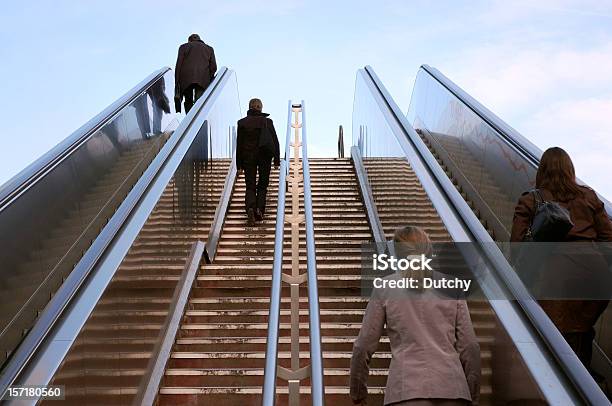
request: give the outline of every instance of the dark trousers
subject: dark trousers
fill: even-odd
[[[244,164],[244,171],[246,188],[245,201],[245,209],[248,213],[248,209],[259,209],[263,215],[265,213],[267,189],[269,184],[269,177],[271,169],[271,157],[262,157],[254,162],[248,162]]]
[[[205,89],[197,84],[192,84],[186,88],[183,94],[184,98],[185,113],[188,113],[195,103],[202,95]]]

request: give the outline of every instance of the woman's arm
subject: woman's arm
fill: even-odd
[[[534,207],[534,198],[530,192],[525,192],[519,199],[515,208],[510,239],[511,242],[522,242],[527,231],[531,225],[531,220]]]
[[[592,191],[593,196],[594,200],[594,215],[595,227],[597,234],[597,240],[600,241],[612,242],[612,223],[605,209],[604,203],[601,201],[594,191]]]
[[[456,336],[456,349],[459,354],[460,359],[468,385],[472,399],[472,404],[478,404],[480,392],[481,366],[480,349],[471,321],[467,304],[464,300],[458,300],[457,305]]]
[[[350,396],[355,403],[364,400],[367,396],[367,380],[369,373],[369,365],[373,354],[377,347],[385,325],[385,312],[383,302],[374,294],[369,302],[365,312],[360,332],[354,344],[353,353],[350,366]]]

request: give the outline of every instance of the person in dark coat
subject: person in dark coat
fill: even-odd
[[[607,264],[604,255],[590,242],[599,241],[612,241],[612,224],[604,208],[604,204],[593,190],[576,183],[574,166],[567,152],[555,146],[545,151],[541,159],[536,176],[536,187],[545,201],[554,201],[569,211],[574,226],[562,240],[566,242],[582,242],[571,246],[562,244],[559,249],[547,257],[538,269],[541,284],[561,283],[568,285],[571,281],[559,281],[559,275],[568,275],[570,270],[572,274],[579,274],[586,284],[596,284],[596,281],[588,280],[589,275],[601,275],[606,273]],[[592,350],[592,342],[595,335],[593,327],[607,306],[608,300],[583,300],[578,297],[571,300],[538,300],[541,306],[586,367],[590,369]],[[523,242],[527,234],[536,210],[536,202],[533,192],[525,192],[519,199],[515,210],[511,234],[511,242]],[[573,252],[579,249],[581,258],[588,258],[587,262],[575,260]]]
[[[254,225],[255,221],[261,221],[265,213],[267,190],[272,160],[277,168],[280,163],[279,143],[273,122],[267,113],[262,113],[263,106],[261,100],[255,98],[250,101],[247,116],[238,121],[236,156],[236,163],[238,171],[244,171],[246,187],[245,204],[249,225]]]
[[[216,72],[217,68],[215,56],[213,48],[202,41],[198,34],[193,34],[188,37],[188,42],[179,47],[175,71],[175,95],[179,100],[184,97],[185,112],[188,113],[194,104],[201,96],[212,81]]]

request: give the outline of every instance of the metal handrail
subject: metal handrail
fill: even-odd
[[[341,124],[339,127],[338,146],[338,158],[344,158],[344,136],[343,127]]]
[[[157,396],[160,384],[164,375],[167,363],[171,355],[173,346],[176,339],[179,328],[188,303],[191,290],[197,275],[198,271],[205,249],[205,244],[199,240],[193,243],[179,280],[175,288],[171,303],[172,303],[167,316],[161,333],[162,339],[156,346],[152,353],[147,370],[147,374],[143,378],[139,390],[132,403],[135,406],[140,405],[144,406],[153,405]]]
[[[445,202],[432,202],[446,205],[453,215],[460,219],[458,226],[469,233],[470,240],[479,246],[486,259],[490,262],[495,273],[501,279],[544,342],[560,367],[583,400],[591,404],[608,404],[608,399],[543,310],[531,296],[514,270],[481,223],[447,176],[425,144],[412,127],[371,67],[367,65],[364,70],[366,78],[370,80],[373,87],[385,105],[380,107],[385,109],[402,131],[402,135],[392,131],[403,147],[408,140],[410,151],[404,150],[423,164],[422,170],[430,174],[430,179],[420,179],[424,185],[427,183],[441,192],[440,196]],[[454,230],[449,230],[452,236]]]
[[[204,255],[206,263],[212,263],[216,255],[218,244],[221,234],[231,199],[231,197],[237,176],[236,155],[235,151],[226,177],[222,194],[219,202],[215,210],[214,219],[209,232],[207,239]]]
[[[63,161],[82,145],[90,139],[97,131],[114,118],[114,116],[138,97],[149,87],[169,71],[170,67],[164,67],[154,72],[97,115],[82,126],[41,157],[28,166],[0,187],[0,212],[10,205],[19,196],[38,182],[55,167]]]
[[[537,168],[543,151],[513,128],[471,96],[447,77],[435,68],[428,65],[422,65],[421,69],[429,75],[452,94],[475,114],[495,130],[500,135],[500,139],[510,146],[520,155],[528,161],[533,167]],[[599,198],[604,202],[605,208],[608,216],[612,218],[612,203],[602,196],[598,194]],[[579,183],[585,183],[578,179]]]
[[[64,356],[57,347],[51,348],[50,342],[63,342],[62,351],[67,352],[71,343],[65,339],[68,332],[76,337],[82,325],[93,307],[86,310],[76,302],[101,295],[114,274],[127,249],[136,237],[148,214],[142,216],[144,204],[151,211],[174,172],[173,165],[177,166],[200,130],[193,125],[199,120],[199,114],[216,101],[217,89],[221,90],[228,81],[230,71],[222,66],[211,84],[144,173],[46,307],[36,323],[5,367],[0,378],[0,394],[17,380],[28,382],[36,375],[36,385],[48,384]],[[74,307],[79,307],[78,321],[63,316]],[[54,340],[53,336],[62,330],[63,340]],[[130,222],[138,223],[140,227],[128,227]],[[29,364],[33,358],[39,362],[33,367]],[[104,267],[105,261],[117,265]]]
[[[367,177],[367,172],[364,166],[360,150],[358,146],[351,146],[351,156],[357,177],[363,202],[364,204],[374,239],[377,246],[377,250],[379,254],[383,254],[386,250],[382,243],[386,241],[385,232],[379,217],[376,204],[374,200],[370,184]]]
[[[312,196],[307,148],[307,124],[305,103],[303,99],[301,103],[302,109],[302,165],[303,173],[304,205],[307,264],[308,290],[310,347],[311,375],[311,392],[312,404],[316,406],[320,406],[324,405],[323,364],[322,360],[321,337],[321,328],[319,306],[318,285],[315,244],[314,235],[314,225],[312,203]]]
[[[278,345],[280,322],[281,295],[284,233],[287,180],[291,130],[291,122],[292,104],[289,100],[288,109],[287,128],[285,146],[285,154],[280,163],[280,170],[278,188],[278,198],[275,233],[274,255],[270,299],[270,304],[268,320],[268,334],[267,338],[262,403],[265,406],[274,405],[276,397],[276,388],[278,353]]]

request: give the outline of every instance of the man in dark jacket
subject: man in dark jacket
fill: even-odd
[[[179,101],[178,105],[180,106],[180,99],[184,97],[185,112],[188,113],[194,104],[213,80],[217,68],[215,56],[213,48],[203,42],[200,38],[198,34],[193,34],[188,37],[188,42],[179,47],[175,73],[175,96]]]
[[[262,113],[262,102],[258,99],[252,99],[249,103],[249,109],[246,117],[238,121],[236,157],[237,170],[244,170],[246,187],[245,208],[248,218],[248,225],[252,226],[256,221],[261,221],[265,212],[267,190],[272,158],[274,162],[274,166],[278,167],[280,162],[278,138],[272,121],[267,113]],[[257,174],[259,174],[259,178],[257,182]]]

